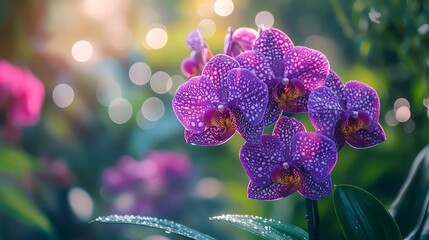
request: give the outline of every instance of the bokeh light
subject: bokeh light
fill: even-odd
[[[222,186],[219,180],[215,178],[209,177],[199,180],[198,182],[195,189],[195,195],[200,198],[209,199],[217,197],[221,194]]]
[[[106,25],[106,31],[109,38],[107,39],[113,48],[120,50],[126,49],[131,46],[133,39],[133,34],[131,30],[126,26],[125,25],[112,23],[113,24],[110,24]]]
[[[126,122],[131,118],[132,114],[132,107],[128,100],[127,100],[123,98],[118,98],[114,100],[113,100],[109,106],[108,110],[109,116],[114,123],[118,124],[122,124]]]
[[[171,89],[172,85],[172,80],[170,76],[165,72],[161,71],[157,71],[159,72],[154,73],[151,78],[150,81],[150,85],[153,91],[159,94],[163,94],[168,92]]]
[[[56,86],[53,91],[53,100],[56,105],[61,108],[65,108],[72,104],[72,103],[74,99],[74,91],[72,87],[67,84],[60,84]]]
[[[164,47],[167,43],[168,39],[167,31],[162,28],[156,27],[157,28],[153,28],[147,32],[146,37],[146,42],[149,47],[153,49],[160,49]]]
[[[213,11],[214,11],[211,3],[207,1],[202,3],[197,7],[197,13],[200,17],[205,18],[211,17],[213,15]]]
[[[216,31],[216,23],[213,21],[209,19],[204,19],[200,21],[198,25],[198,28],[203,36],[207,38],[208,38],[214,35]]]
[[[163,102],[158,98],[154,97],[150,97],[143,102],[141,110],[143,115],[147,120],[152,121],[158,121],[164,115],[165,111],[165,107]]]
[[[394,110],[397,111],[400,107],[404,106],[408,108],[410,108],[410,104],[408,100],[404,98],[397,98],[399,99],[395,100],[394,105]]]
[[[394,126],[398,125],[398,121],[396,119],[395,112],[392,108],[391,110],[387,111],[385,116],[385,120],[386,124],[393,127]]]
[[[180,75],[174,75],[170,78],[172,79],[172,86],[169,91],[169,94],[174,95],[178,87],[186,81],[184,77]]]
[[[416,125],[415,127],[415,122],[412,119],[408,120],[408,121],[404,123],[404,131],[409,134],[410,133],[414,132]]]
[[[228,16],[232,13],[234,9],[234,5],[232,1],[230,0],[216,0],[213,7],[216,14],[223,17]]]
[[[271,28],[274,24],[274,17],[270,12],[266,11],[260,11],[255,17],[255,23],[258,27],[262,26],[265,28]]]
[[[400,106],[395,113],[396,120],[399,122],[405,122],[409,120],[411,116],[411,114],[410,109],[406,106]]]
[[[113,100],[122,96],[122,91],[120,86],[113,77],[108,74],[105,74],[101,79],[96,89],[96,96],[98,101],[104,106],[109,106]]]
[[[142,129],[146,130],[153,129],[157,124],[157,122],[151,121],[150,121],[144,117],[142,112],[141,109],[140,109],[138,113],[136,115],[136,122],[138,126]]]
[[[75,60],[78,62],[86,62],[92,57],[93,53],[93,48],[92,44],[88,41],[84,40],[80,40],[73,44],[71,51],[72,56],[74,60]]]
[[[84,190],[83,189],[78,187],[73,187],[75,188],[70,189],[68,193],[68,201],[70,206],[76,217],[82,221],[86,221],[90,219],[92,216],[93,211],[94,207],[93,201],[89,194]]]
[[[137,85],[143,85],[150,81],[151,75],[151,70],[149,66],[145,63],[141,62],[137,62],[132,65],[129,70],[129,77],[132,82]]]

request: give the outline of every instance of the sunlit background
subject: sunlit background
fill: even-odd
[[[183,136],[183,128],[172,113],[171,100],[176,90],[186,79],[180,68],[180,63],[190,53],[185,44],[187,34],[194,29],[199,29],[214,54],[223,52],[223,43],[228,27],[278,28],[287,33],[296,45],[303,45],[322,51],[329,59],[330,65],[344,81],[355,80],[367,83],[378,91],[381,102],[380,121],[386,131],[387,141],[372,149],[356,150],[346,146],[340,153],[337,165],[333,172],[333,182],[357,185],[371,192],[388,206],[399,190],[414,157],[429,141],[429,6],[422,3],[391,3],[357,0],[348,5],[337,0],[326,1],[299,1],[289,0],[257,1],[207,0],[185,1],[163,0],[77,0],[73,1],[35,0],[0,0],[0,58],[32,72],[44,85],[45,97],[39,121],[36,125],[23,127],[10,139],[0,139],[0,203],[0,239],[46,239],[50,236],[59,239],[130,239],[163,240],[180,238],[160,231],[134,226],[115,226],[86,223],[97,216],[117,213],[149,215],[174,220],[220,239],[252,239],[251,235],[226,225],[209,221],[209,217],[226,213],[259,215],[295,224],[306,230],[304,200],[298,193],[274,203],[246,199],[248,181],[237,156],[244,139],[237,135],[220,147],[201,147],[186,145]],[[335,219],[331,196],[318,202],[321,215],[321,239],[341,239],[341,231]],[[308,129],[312,129],[306,115],[298,115]],[[10,210],[11,203],[19,210]]]

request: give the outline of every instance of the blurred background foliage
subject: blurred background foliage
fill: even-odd
[[[152,151],[168,151],[187,156],[192,166],[187,177],[180,180],[186,191],[180,194],[163,185],[151,189],[150,195],[169,194],[185,199],[176,210],[166,214],[162,207],[146,214],[174,220],[220,239],[252,239],[251,235],[221,224],[207,221],[209,217],[225,213],[258,215],[295,224],[306,230],[304,200],[298,193],[276,202],[264,202],[247,199],[246,192],[248,180],[237,158],[243,139],[236,135],[225,145],[214,147],[198,147],[185,144],[182,128],[171,110],[171,100],[175,90],[185,79],[180,70],[180,63],[190,52],[185,46],[185,38],[189,31],[199,28],[214,53],[221,53],[227,28],[273,26],[286,32],[297,45],[304,45],[321,51],[329,58],[331,66],[345,82],[352,79],[367,83],[378,91],[381,102],[380,121],[386,131],[387,141],[375,148],[360,150],[344,147],[332,175],[334,184],[344,183],[356,185],[370,192],[388,207],[398,192],[416,155],[429,141],[429,4],[423,0],[412,1],[394,0],[316,1],[272,0],[268,1],[246,0],[242,1],[214,0],[181,1],[167,0],[88,0],[66,1],[42,0],[0,0],[0,58],[30,70],[43,82],[46,94],[40,120],[37,125],[23,128],[15,140],[0,139],[0,239],[135,239],[162,240],[176,237],[154,230],[130,226],[87,225],[88,221],[100,215],[116,213],[130,205],[136,196],[122,194],[111,196],[107,194],[103,174],[109,168],[120,168],[120,159],[127,156],[145,163],[153,157]],[[319,201],[321,220],[321,239],[341,239],[342,235],[334,214],[332,197]],[[312,129],[306,115],[298,115],[308,129]],[[142,167],[140,171],[146,175],[154,167]],[[171,156],[170,165],[177,164]],[[171,173],[157,177],[167,178]],[[132,191],[140,191],[143,185]]]

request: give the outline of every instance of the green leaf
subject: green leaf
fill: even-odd
[[[308,233],[296,226],[282,223],[276,220],[263,218],[262,217],[245,215],[222,215],[210,218],[210,220],[215,220],[225,222],[244,230],[268,240],[282,239],[293,240],[298,240],[308,239]]]
[[[411,167],[409,174],[396,198],[390,207],[389,211],[398,224],[403,235],[408,237],[406,239],[419,239],[420,232],[428,218],[428,214],[425,215],[427,209],[429,205],[429,176],[428,172],[429,166],[429,146],[427,146],[416,157]]]
[[[36,165],[32,158],[25,153],[15,148],[5,147],[0,147],[0,172],[5,172],[17,175],[21,175],[29,172],[35,169]]]
[[[206,240],[213,240],[215,239],[207,235],[201,233],[195,230],[180,224],[168,220],[155,218],[155,217],[140,216],[126,215],[112,215],[108,216],[103,216],[99,217],[89,223],[97,222],[104,223],[110,223],[127,224],[147,226],[147,227],[156,228],[163,230],[167,233],[174,233],[191,239]]]
[[[374,196],[367,192],[357,187],[348,185],[338,185],[334,191],[334,207],[336,215],[343,232],[346,239],[398,239],[402,239],[400,231],[396,223],[390,214]]]
[[[49,221],[42,212],[37,209],[31,201],[29,201],[27,196],[26,196],[16,188],[9,185],[4,184],[0,184],[0,212],[22,222],[39,229],[43,231],[52,238],[55,238],[55,233]]]

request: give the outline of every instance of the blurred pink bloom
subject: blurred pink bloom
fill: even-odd
[[[167,151],[156,151],[151,153],[142,160],[136,160],[129,156],[123,156],[116,167],[109,168],[104,171],[102,177],[103,185],[108,198],[113,201],[116,213],[123,214],[138,214],[164,216],[180,211],[184,205],[188,190],[191,182],[189,176],[191,172],[191,164],[189,158],[185,155],[177,152]]]
[[[5,117],[5,123],[13,127],[17,127],[34,125],[38,122],[44,98],[45,92],[43,85],[39,79],[38,79],[29,71],[15,66],[6,61],[0,61],[0,111]]]

